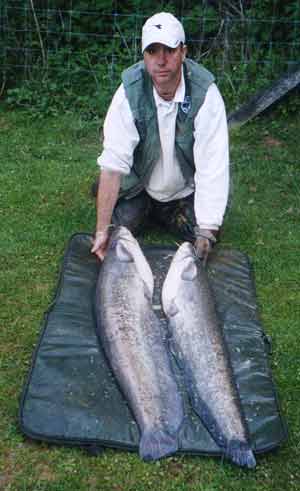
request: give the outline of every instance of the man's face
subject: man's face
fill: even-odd
[[[185,57],[186,51],[186,47],[181,45],[176,48],[171,48],[159,43],[152,43],[144,52],[144,60],[146,68],[152,79],[155,86],[160,87],[166,87],[178,84],[181,78],[181,67]]]

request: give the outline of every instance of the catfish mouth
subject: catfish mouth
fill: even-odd
[[[111,225],[112,231],[110,237],[110,245],[113,249],[119,241],[125,241],[132,244],[136,244],[136,240],[130,231],[124,226],[119,226]]]
[[[177,255],[176,259],[174,259],[178,262],[181,262],[186,260],[190,258],[195,259],[193,258],[197,257],[196,255],[194,246],[189,242],[184,242],[179,248],[175,256]]]
[[[130,230],[123,225],[110,225],[112,231],[110,236],[112,240],[127,240],[133,242],[136,240],[130,231]]]
[[[152,298],[154,286],[153,274],[140,246],[138,240],[133,235],[129,229],[124,226],[116,226],[110,237],[109,248],[114,251],[115,251],[120,261],[129,263],[134,262],[137,270],[137,272],[144,281],[148,289],[148,296]]]

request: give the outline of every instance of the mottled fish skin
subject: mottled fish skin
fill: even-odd
[[[234,377],[220,324],[218,318],[212,292],[209,285],[207,274],[200,260],[196,258],[193,246],[186,241],[179,248],[172,261],[162,289],[162,302],[164,311],[168,319],[173,353],[183,371],[187,390],[193,408],[198,415],[225,456],[238,465],[253,468],[257,464],[249,443],[246,423],[242,413],[240,401],[234,382]]]
[[[150,268],[136,240],[125,227],[118,227],[112,234],[108,251],[100,270],[96,292],[97,331],[113,372],[133,412],[141,433],[139,448],[140,456],[145,460],[155,460],[178,451],[178,433],[183,420],[183,402],[170,363],[170,356],[166,347],[160,323],[152,308],[153,276]]]

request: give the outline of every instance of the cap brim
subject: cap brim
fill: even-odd
[[[171,48],[175,48],[179,46],[181,42],[180,38],[174,42],[174,40],[170,40],[170,39],[162,35],[158,35],[158,33],[154,33],[156,34],[152,36],[151,35],[147,36],[147,38],[142,44],[142,52],[143,52],[152,44],[153,44],[157,43],[162,44]]]

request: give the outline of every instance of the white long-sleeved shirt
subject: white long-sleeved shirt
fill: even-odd
[[[228,197],[229,179],[229,165],[228,134],[226,114],[223,100],[219,91],[215,84],[211,84],[207,92],[204,103],[199,110],[194,122],[194,159],[196,168],[193,185],[185,183],[175,152],[175,134],[176,118],[179,104],[184,101],[185,93],[185,83],[182,77],[173,100],[168,102],[161,98],[153,87],[154,98],[157,109],[158,122],[161,145],[161,155],[153,170],[151,177],[147,185],[146,190],[150,196],[159,201],[169,201],[187,196],[195,191],[195,200],[194,204],[197,223],[200,228],[218,229],[222,223]],[[139,137],[125,92],[122,84],[115,93],[105,119],[104,126],[104,137],[103,150],[97,161],[100,167],[120,172],[128,175],[133,164],[133,152],[139,141]]]

